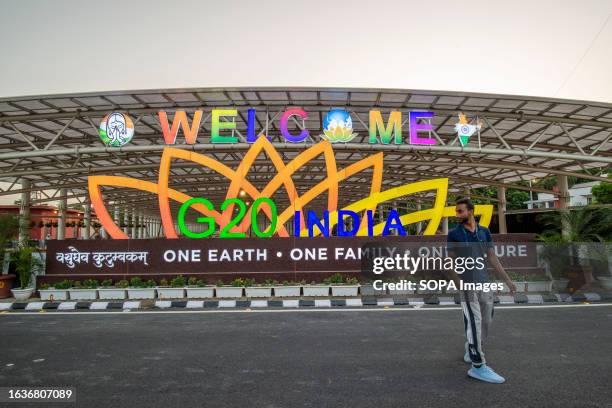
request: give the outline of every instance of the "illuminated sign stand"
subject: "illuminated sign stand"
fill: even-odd
[[[88,181],[90,198],[97,215],[106,232],[114,239],[128,239],[127,235],[117,226],[107,210],[103,200],[102,187],[122,187],[148,192],[157,196],[161,218],[166,238],[179,238],[170,209],[170,200],[181,203],[177,223],[183,235],[190,238],[204,238],[218,231],[221,238],[244,237],[250,228],[257,237],[290,236],[284,225],[291,220],[295,226],[293,236],[299,237],[328,236],[337,224],[338,236],[384,236],[394,232],[399,235],[406,235],[405,226],[428,221],[422,235],[435,235],[442,219],[454,215],[454,206],[447,207],[448,178],[440,178],[407,184],[382,191],[383,152],[375,153],[342,169],[337,168],[332,143],[346,143],[355,137],[350,114],[343,109],[332,109],[325,116],[322,141],[306,149],[288,163],[284,163],[281,156],[265,135],[257,135],[255,131],[255,109],[247,109],[247,141],[250,145],[238,167],[233,169],[207,155],[169,146],[163,149],[157,183],[120,176],[90,176]],[[170,169],[174,160],[183,160],[204,166],[225,177],[230,183],[224,201],[216,206],[205,197],[192,197],[169,187]],[[183,132],[186,144],[196,144],[203,114],[202,110],[195,110],[191,124],[185,111],[177,110],[170,125],[166,111],[158,113],[164,139],[167,145],[175,145],[179,129]],[[390,111],[386,124],[379,110],[369,112],[369,143],[396,144],[404,143],[401,111]],[[385,221],[376,223],[374,215],[379,204],[429,191],[436,193],[433,206],[400,216],[395,210],[391,210]],[[101,138],[110,146],[128,142],[133,134],[133,124],[128,115],[116,111],[106,116],[100,131]],[[372,170],[370,194],[342,208],[338,208],[339,188],[343,181],[367,169]],[[321,156],[325,161],[326,177],[303,194],[299,195],[291,176],[310,161]],[[239,143],[236,135],[222,135],[220,131],[235,130],[237,123],[220,120],[237,116],[237,109],[213,109],[211,113],[211,143]],[[408,115],[408,141],[412,144],[435,145],[437,140],[430,135],[433,128],[430,123],[418,123],[419,119],[432,119],[434,113],[410,111]],[[265,152],[276,169],[271,181],[260,191],[246,179],[252,165],[261,152]],[[293,115],[305,120],[309,114],[299,107],[285,110],[278,125],[282,135],[288,142],[301,143],[311,134],[304,128],[297,134],[289,133],[288,122]],[[471,135],[480,129],[480,124],[471,126],[461,114],[456,128],[462,145],[468,142]],[[307,205],[323,193],[327,194],[327,208],[321,215],[308,210]],[[207,226],[204,231],[190,231],[185,222],[186,215],[192,210],[199,213],[197,221]],[[493,205],[476,205],[481,225],[489,226],[493,211]],[[288,208],[278,208],[270,198],[282,187],[287,191],[289,203]],[[259,230],[256,220],[261,211],[271,222],[265,231]],[[247,206],[238,195],[243,191],[251,205]],[[352,218],[351,228],[345,228],[343,220],[348,217]],[[125,131],[127,123],[132,124],[132,131],[128,138]],[[114,142],[109,142],[109,134],[114,134]]]

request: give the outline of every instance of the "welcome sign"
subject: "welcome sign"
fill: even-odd
[[[409,111],[404,121],[402,111],[391,111],[386,122],[379,110],[370,110],[369,115],[369,143],[398,144],[403,143],[403,122],[408,121],[408,140],[410,144],[426,145],[435,145],[437,140],[428,133],[434,128],[430,123],[420,123],[418,119],[430,119],[434,116],[434,112]],[[186,112],[178,109],[174,114],[171,126],[166,111],[159,111],[158,116],[165,143],[170,146],[176,143],[179,129],[183,132],[186,144],[195,144],[198,140],[198,135],[203,115],[203,110],[196,110],[193,115],[193,119],[190,125]],[[357,134],[353,132],[352,117],[348,111],[341,109],[332,109],[325,115],[322,138],[331,142],[347,142],[353,139]],[[210,114],[211,122],[211,143],[239,143],[239,138],[234,135],[222,134],[222,131],[231,131],[236,129],[235,117],[239,114],[237,109],[212,109]],[[284,111],[280,118],[278,127],[282,136],[287,142],[298,143],[305,141],[310,135],[310,131],[305,128],[298,133],[291,133],[288,126],[290,118],[308,119],[308,114],[303,108],[291,108]],[[253,144],[262,135],[255,133],[256,109],[247,109],[247,128],[246,141]],[[427,136],[423,136],[423,132],[428,132]]]

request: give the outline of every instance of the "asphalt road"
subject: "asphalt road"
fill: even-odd
[[[74,386],[77,391],[77,402],[65,405],[91,408],[102,407],[479,407],[612,407],[612,305],[601,307],[537,308],[497,308],[491,335],[484,348],[490,365],[509,380],[501,385],[481,383],[466,376],[467,366],[462,360],[464,338],[461,311],[457,309],[411,310],[343,311],[212,313],[112,313],[78,312],[64,315],[49,313],[30,315],[14,313],[0,315],[0,385],[5,386]],[[7,406],[60,406],[56,403],[29,404],[24,402]]]

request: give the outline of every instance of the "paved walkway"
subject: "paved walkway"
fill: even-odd
[[[8,312],[0,315],[2,350],[0,354],[0,383],[4,386],[74,386],[77,390],[77,403],[68,406],[89,407],[492,407],[609,407],[612,403],[611,370],[612,364],[612,304],[583,305],[565,304],[534,306],[499,306],[496,310],[491,336],[484,347],[491,365],[509,380],[504,385],[481,384],[466,376],[467,365],[461,361],[464,343],[462,314],[456,306],[423,308],[366,308],[347,310],[342,308],[278,310],[166,312],[34,313]]]

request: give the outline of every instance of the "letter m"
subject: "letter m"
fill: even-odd
[[[389,144],[393,133],[395,144],[402,144],[402,128],[402,115],[400,111],[390,111],[389,120],[386,127],[382,118],[381,112],[377,110],[370,111],[369,134],[369,143],[377,143],[377,133],[380,133],[380,141],[384,144]]]

